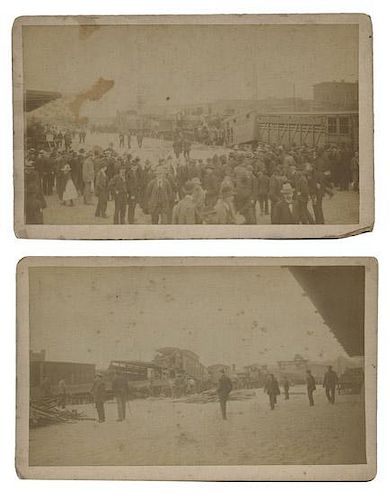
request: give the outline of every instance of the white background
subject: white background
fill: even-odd
[[[388,243],[389,239],[390,157],[389,151],[390,85],[389,55],[390,47],[390,8],[385,0],[358,1],[330,0],[229,1],[204,0],[190,1],[155,0],[132,2],[113,0],[76,1],[30,0],[2,0],[0,8],[0,247],[1,330],[0,373],[0,481],[3,498],[13,497],[45,500],[51,498],[59,500],[74,496],[87,495],[96,499],[106,499],[110,494],[146,498],[152,495],[173,500],[185,497],[189,500],[205,495],[222,496],[226,500],[244,495],[252,496],[267,495],[302,499],[352,496],[356,499],[371,497],[381,498],[389,483],[390,443],[390,398],[389,394],[390,366],[389,360],[390,348],[390,259]],[[184,255],[203,256],[215,255],[266,256],[376,256],[379,261],[380,292],[379,301],[379,361],[378,414],[378,474],[375,480],[367,483],[166,483],[66,481],[22,481],[17,478],[14,467],[15,369],[15,269],[18,259],[29,255],[66,256],[77,255],[180,256]],[[376,186],[376,219],[374,232],[342,240],[280,241],[159,241],[139,242],[54,241],[17,240],[13,234],[12,130],[11,33],[14,18],[22,15],[99,14],[286,13],[309,13],[313,12],[362,12],[372,16],[374,35],[375,174]]]

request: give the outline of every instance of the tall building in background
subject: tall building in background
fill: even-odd
[[[313,92],[314,106],[315,110],[334,111],[358,111],[358,82],[346,82],[342,79],[341,81],[323,82],[313,85]]]

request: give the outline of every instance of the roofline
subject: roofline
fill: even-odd
[[[30,363],[42,363],[59,364],[76,365],[91,366],[96,367],[96,364],[90,363],[77,362],[67,361],[44,360],[31,360],[30,358]]]

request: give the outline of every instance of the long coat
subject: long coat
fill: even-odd
[[[218,384],[217,393],[220,399],[227,399],[233,387],[230,378],[223,374],[220,378]]]
[[[99,379],[96,379],[91,389],[91,392],[94,399],[95,403],[101,402],[105,402],[106,398],[106,389],[103,380]]]
[[[284,200],[280,200],[282,201],[277,202],[274,208],[272,224],[299,224],[299,214],[297,205],[297,201],[293,201],[290,208],[289,204]]]
[[[157,210],[169,211],[172,201],[172,189],[170,184],[168,180],[162,179],[160,184],[157,179],[153,179],[148,185],[147,190],[147,196],[149,213],[155,212]]]
[[[83,181],[86,182],[90,182],[94,181],[95,172],[93,160],[89,157],[85,159],[85,160],[82,167],[82,173]]]
[[[269,378],[266,383],[265,388],[266,393],[269,395],[279,395],[280,393],[279,385],[277,379],[275,378]]]
[[[103,169],[101,169],[98,173],[96,177],[95,188],[95,193],[98,197],[101,194],[106,192],[107,190],[108,181],[107,176]]]

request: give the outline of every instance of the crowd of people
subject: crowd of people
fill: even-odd
[[[73,141],[70,131],[60,146],[50,132],[47,146],[38,151],[34,147],[28,150],[25,160],[25,202],[26,224],[39,224],[44,222],[43,211],[46,206],[46,197],[55,193],[60,204],[66,207],[74,207],[81,198],[85,205],[95,205],[95,217],[107,218],[107,204],[111,199],[114,203],[113,224],[135,224],[136,207],[143,223],[162,224],[252,224],[268,222],[267,215],[272,224],[324,224],[323,199],[333,197],[336,188],[341,191],[359,190],[359,155],[346,145],[329,145],[325,147],[286,146],[260,143],[248,149],[233,148],[226,153],[216,153],[205,159],[194,159],[190,141],[179,134],[172,144],[172,152],[161,157],[141,160],[134,149],[125,148],[125,134],[120,134],[117,149],[112,142],[107,149],[84,146],[85,137],[79,136]],[[138,151],[142,148],[143,135],[137,134]]]

